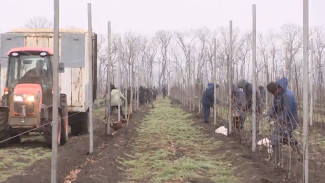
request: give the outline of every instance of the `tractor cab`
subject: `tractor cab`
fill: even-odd
[[[6,86],[5,91],[7,101],[8,103],[8,96],[13,95],[13,102],[29,102],[34,101],[37,96],[39,103],[47,105],[45,106],[50,106],[52,102],[52,90],[53,82],[52,78],[51,59],[53,54],[51,50],[42,48],[17,48],[9,51],[8,56],[8,69]]]
[[[51,61],[53,53],[50,49],[44,48],[31,48],[23,47],[11,49],[8,54],[8,65],[7,78],[4,98],[5,106],[0,106],[0,122],[3,121],[6,126],[9,136],[14,136],[17,134],[30,130],[38,132],[43,132],[46,143],[50,145],[52,142],[52,126],[50,125],[52,122],[52,103],[53,94],[52,90],[53,86],[52,71],[52,66]],[[59,117],[58,128],[58,144],[63,144],[67,142],[68,138],[68,121],[65,95],[60,95]],[[14,138],[15,139],[19,139],[20,137]]]

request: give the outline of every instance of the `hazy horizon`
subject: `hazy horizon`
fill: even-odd
[[[105,34],[107,33],[107,22],[111,20],[112,26],[112,32],[123,34],[129,32],[133,32],[148,35],[152,35],[159,30],[180,31],[195,29],[206,27],[212,30],[216,30],[220,27],[227,27],[231,19],[235,28],[239,28],[244,31],[249,31],[251,28],[251,11],[252,4],[256,4],[257,8],[257,31],[277,30],[285,24],[290,23],[302,26],[302,1],[292,0],[274,0],[270,1],[260,0],[244,0],[239,2],[235,0],[166,0],[162,1],[158,0],[141,0],[137,1],[127,0],[74,0],[64,1],[60,0],[60,28],[80,28],[87,29],[87,3],[92,2],[93,26],[94,32]],[[27,1],[15,0],[0,2],[0,21],[4,26],[0,26],[0,32],[7,32],[13,29],[22,27],[32,18],[36,16],[42,16],[53,22],[53,0],[31,0]],[[325,7],[325,1],[319,0],[310,1],[310,5],[309,9],[310,13],[310,27],[325,25],[325,21],[322,17],[322,7]]]

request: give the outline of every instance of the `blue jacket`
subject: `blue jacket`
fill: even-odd
[[[297,126],[298,121],[297,104],[294,93],[286,87],[288,87],[288,82],[287,78],[283,77],[277,81],[278,86],[280,86],[282,90],[283,91],[276,96],[275,95],[273,102],[273,106],[270,110],[269,112],[269,116],[277,119],[277,122],[288,127],[289,130],[294,130]]]
[[[202,105],[203,105],[207,106],[212,107],[214,102],[214,87],[212,86],[208,86],[208,87],[204,93],[203,94],[201,101]]]

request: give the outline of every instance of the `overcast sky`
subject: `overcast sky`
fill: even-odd
[[[261,31],[265,31],[271,29],[279,29],[284,23],[294,23],[302,26],[302,6],[303,0],[61,0],[60,5],[60,26],[66,28],[83,28],[87,29],[87,3],[91,1],[93,8],[93,28],[96,33],[107,33],[107,21],[111,21],[113,33],[123,33],[131,31],[150,35],[161,29],[170,30],[186,30],[193,29],[205,26],[211,29],[215,29],[221,26],[228,26],[229,20],[233,20],[234,26],[244,30],[251,30],[251,7],[254,2],[257,6],[257,28]],[[53,22],[53,0],[0,0],[0,32],[7,32],[14,28],[22,27],[31,18],[35,16],[44,16]],[[325,0],[310,0],[310,26],[325,26]]]

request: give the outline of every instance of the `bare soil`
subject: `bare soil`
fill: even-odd
[[[136,127],[143,122],[143,118],[150,110],[151,106],[143,107],[137,112],[132,115],[131,120],[128,127],[121,129],[114,137],[106,136],[103,122],[95,121],[94,142],[95,152],[88,156],[89,139],[88,135],[79,136],[71,138],[66,145],[59,147],[58,164],[58,182],[64,182],[111,183],[120,182],[126,180],[124,168],[118,160],[119,157],[124,157],[132,153],[132,144],[137,136]],[[299,179],[288,179],[288,170],[273,167],[270,163],[264,161],[268,156],[264,149],[259,149],[256,153],[252,153],[249,145],[240,143],[236,136],[226,136],[215,134],[215,129],[225,124],[224,119],[218,119],[217,127],[210,123],[206,125],[200,117],[194,115],[190,118],[195,121],[198,128],[202,127],[210,137],[223,142],[220,147],[214,150],[212,155],[217,156],[222,156],[227,162],[231,162],[228,166],[234,167],[234,175],[238,178],[238,182],[249,183],[259,183],[298,182]],[[11,177],[4,182],[19,183],[50,182],[51,159],[47,158],[36,162],[25,170],[21,175]],[[199,183],[212,182],[208,179],[195,179],[187,181]],[[310,182],[321,182],[323,177],[319,176]],[[317,171],[322,171],[322,165],[318,165]],[[182,149],[176,152],[180,156],[182,156]],[[174,102],[175,107],[180,107]],[[300,174],[295,176],[299,178]]]
[[[287,145],[283,145],[283,167],[279,168],[275,167],[272,161],[267,161],[270,157],[265,146],[257,146],[257,150],[253,153],[251,149],[251,139],[245,139],[243,142],[243,136],[250,136],[251,132],[244,132],[246,135],[233,133],[232,135],[226,136],[219,134],[215,134],[214,130],[222,126],[226,126],[227,122],[223,119],[217,117],[217,125],[203,123],[203,113],[193,112],[193,119],[198,122],[198,125],[203,126],[210,135],[229,144],[230,145],[223,144],[223,148],[217,149],[228,154],[227,159],[233,162],[233,166],[236,167],[236,175],[244,182],[290,182],[295,183],[302,182],[303,174],[303,167],[302,160],[298,160],[299,158],[298,154],[294,151],[292,151],[291,147]],[[309,139],[309,182],[318,183],[325,182],[325,176],[324,172],[325,162],[325,157],[322,155],[325,153],[325,149],[311,139]],[[266,135],[257,134],[257,140],[261,140]],[[310,128],[309,135],[313,136],[315,132]],[[213,122],[213,119],[209,120]],[[317,139],[318,142],[321,139]]]
[[[98,120],[94,122],[95,127],[94,134],[94,152],[89,156],[89,136],[87,135],[77,136],[70,139],[68,143],[63,146],[60,146],[58,150],[58,182],[116,182],[120,179],[118,165],[115,160],[129,148],[128,141],[136,135],[134,128],[149,110],[149,107],[142,107],[138,112],[133,114],[128,127],[122,129],[114,136],[105,136],[105,131],[104,124]],[[51,159],[48,158],[43,160],[38,161],[31,166],[25,169],[25,170],[22,174],[8,178],[5,182],[8,183],[45,183],[50,182],[51,168]]]

